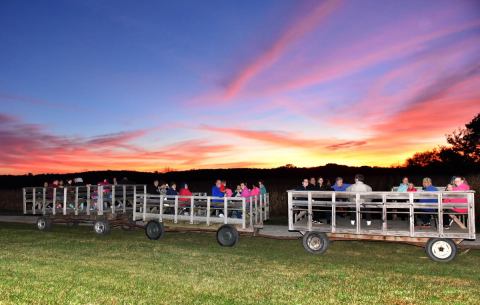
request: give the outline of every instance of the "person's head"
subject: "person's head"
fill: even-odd
[[[215,186],[219,188],[222,186],[222,181],[219,179],[217,179],[215,183]]]
[[[355,182],[364,182],[365,179],[363,175],[361,174],[356,174],[355,177]]]
[[[65,185],[64,184],[64,181],[62,180],[61,180],[57,183],[61,186]]]
[[[425,186],[425,188],[430,186],[432,185],[432,181],[431,178],[427,177],[425,177],[424,179],[423,177],[422,184],[424,188]]]
[[[261,188],[264,184],[263,180],[259,180],[258,183],[258,184]]]
[[[454,182],[455,186],[457,186],[457,187],[464,183],[465,181],[466,180],[462,177],[455,177]]]
[[[408,185],[409,184],[409,180],[408,177],[404,177],[402,180],[402,184],[404,184]]]
[[[413,183],[408,183],[408,189],[414,189],[415,187]]]
[[[181,188],[186,189],[188,189],[188,184],[184,182],[185,183],[181,183]]]
[[[159,185],[159,180],[154,180],[154,183],[153,183],[155,187],[158,187]]]
[[[237,185],[236,189],[237,191],[241,191],[241,186],[239,185]]]
[[[324,183],[324,179],[321,177],[318,178],[318,183],[319,185],[323,185]]]
[[[309,181],[306,177],[304,180],[303,178],[302,185],[303,187],[307,187],[309,185]]]
[[[341,177],[337,177],[335,180],[336,185],[341,186],[343,185],[343,178]]]
[[[59,185],[59,181],[58,180],[54,180],[52,183],[53,186],[55,187]]]
[[[171,189],[175,190],[176,188],[176,183],[175,182],[171,182],[170,187]]]
[[[311,177],[309,181],[310,184],[312,185],[316,185],[316,179],[317,178]]]
[[[44,182],[43,186],[45,187],[45,188],[49,186],[48,182]]]
[[[446,191],[452,191],[453,189],[453,185],[451,184],[447,184],[446,189]]]
[[[240,185],[241,190],[244,190],[246,187],[246,183],[242,182]]]

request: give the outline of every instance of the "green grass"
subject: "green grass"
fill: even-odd
[[[472,251],[458,256],[453,262],[446,264],[435,263],[426,258],[422,248],[406,245],[369,242],[334,242],[325,255],[317,256],[306,253],[298,240],[285,241],[243,236],[235,248],[223,248],[217,245],[214,234],[200,233],[167,233],[161,241],[148,241],[141,230],[129,231],[114,230],[109,236],[98,237],[88,227],[72,228],[56,226],[52,232],[38,232],[32,226],[0,224],[0,304],[290,304],[478,304],[480,296],[480,251]]]

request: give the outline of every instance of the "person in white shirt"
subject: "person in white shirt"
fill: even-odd
[[[348,192],[372,192],[372,188],[368,185],[364,183],[364,177],[362,174],[359,174],[355,175],[355,183],[349,186],[346,190]],[[365,217],[365,219],[368,227],[371,225],[371,214],[368,209],[364,209],[364,212],[366,212]],[[351,225],[355,225],[355,218],[356,220],[355,213],[351,216]]]

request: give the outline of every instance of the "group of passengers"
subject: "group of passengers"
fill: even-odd
[[[343,178],[338,176],[335,180],[335,184],[331,186],[328,179],[326,181],[321,177],[317,179],[313,178],[307,179],[303,179],[301,187],[294,189],[298,191],[325,191],[348,192],[372,192],[372,187],[365,183],[365,178],[361,173],[354,176],[356,181],[352,184],[344,183]],[[444,190],[439,190],[437,187],[433,186],[432,179],[428,177],[422,178],[422,187],[417,188],[409,179],[408,177],[404,177],[396,190],[398,192],[413,192],[422,191],[427,192],[450,191],[468,191],[470,188],[465,178],[460,176],[454,176],[447,185]],[[449,229],[455,218],[452,213],[459,213],[463,214],[469,211],[465,208],[453,208],[450,210],[446,210],[443,217],[444,229]],[[431,224],[432,214],[437,211],[434,209],[422,209],[419,218],[423,226],[429,227]],[[313,211],[313,223],[322,224],[321,218],[326,219],[328,225],[331,221],[331,212],[327,211],[321,212]],[[467,198],[446,198],[442,199],[442,203],[467,203]],[[434,198],[430,199],[419,199],[418,203],[430,204],[439,202]],[[368,209],[364,209],[367,213],[365,215],[367,227],[371,225],[371,214]],[[350,217],[351,224],[355,226],[355,214]]]
[[[79,177],[66,179],[65,181],[61,179],[56,179],[51,182],[44,182],[43,186],[46,190],[46,199],[52,199],[52,203],[49,203],[46,207],[48,208],[52,207],[53,201],[55,201],[55,208],[59,209],[63,207],[63,193],[57,190],[55,200],[53,200],[53,189],[67,189],[68,208],[74,208],[74,204],[72,203],[74,200],[75,192],[74,188],[77,187],[92,186],[92,184],[88,184],[84,182],[83,178]],[[123,177],[119,182],[116,177],[113,177],[111,184],[108,179],[104,179],[96,184],[98,186],[104,186],[102,193],[104,198],[111,199],[111,188],[105,187],[111,185],[123,185],[132,184],[135,182],[129,181],[127,177]],[[90,207],[91,210],[97,209],[97,205],[96,201],[99,195],[97,189],[92,189],[90,197],[93,201]],[[85,202],[80,202],[78,207],[81,211],[86,206]],[[115,204],[117,208],[121,207],[122,202],[116,202]],[[39,202],[37,207],[41,207],[41,203]],[[108,206],[104,203],[104,209]]]
[[[222,217],[224,216],[221,210],[224,200],[220,198],[230,198],[239,197],[248,198],[266,194],[267,190],[263,181],[259,179],[258,183],[250,184],[250,188],[246,182],[242,182],[236,186],[235,190],[233,190],[227,186],[227,180],[217,179],[214,186],[212,186],[210,195],[214,198],[211,199],[212,212],[215,216]],[[147,186],[147,193],[155,195],[164,195],[167,199],[174,200],[168,196],[178,196],[179,207],[184,208],[188,208],[188,203],[191,199],[193,195],[189,188],[188,183],[182,182],[177,189],[177,183],[173,182],[169,184],[163,181],[155,180],[152,185]],[[241,217],[240,211],[232,211],[232,217]],[[188,215],[188,212],[182,211],[183,214]]]

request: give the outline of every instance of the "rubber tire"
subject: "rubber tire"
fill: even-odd
[[[41,216],[43,217],[39,217],[36,222],[37,229],[41,231],[47,231],[51,230],[52,226],[52,220],[47,217]],[[41,225],[40,223],[41,221]]]
[[[225,224],[220,227],[217,231],[216,236],[217,241],[221,246],[228,247],[232,247],[236,245],[239,239],[239,234],[236,228],[230,225]]]
[[[99,235],[105,235],[109,234],[111,229],[109,224],[108,221],[104,220],[95,220],[93,228],[95,233]]]
[[[436,262],[444,262],[444,263],[452,261],[455,257],[457,252],[457,247],[455,243],[450,239],[440,238],[430,238],[427,243],[425,247],[426,254],[427,254],[429,258]],[[445,257],[446,258],[438,257],[435,253],[435,249],[438,245],[439,242],[443,242],[447,243],[450,247],[451,248],[451,252],[449,256]],[[442,251],[442,248],[437,249]]]
[[[150,220],[145,227],[145,233],[148,239],[153,240],[157,240],[161,239],[164,235],[165,231],[163,223],[154,220]]]
[[[310,253],[312,254],[316,254],[316,255],[325,253],[329,246],[330,242],[327,235],[324,233],[320,232],[316,232],[312,231],[314,232],[307,232],[303,237],[302,243],[305,250]],[[320,242],[320,244],[317,243]],[[313,242],[314,244],[311,243]]]

